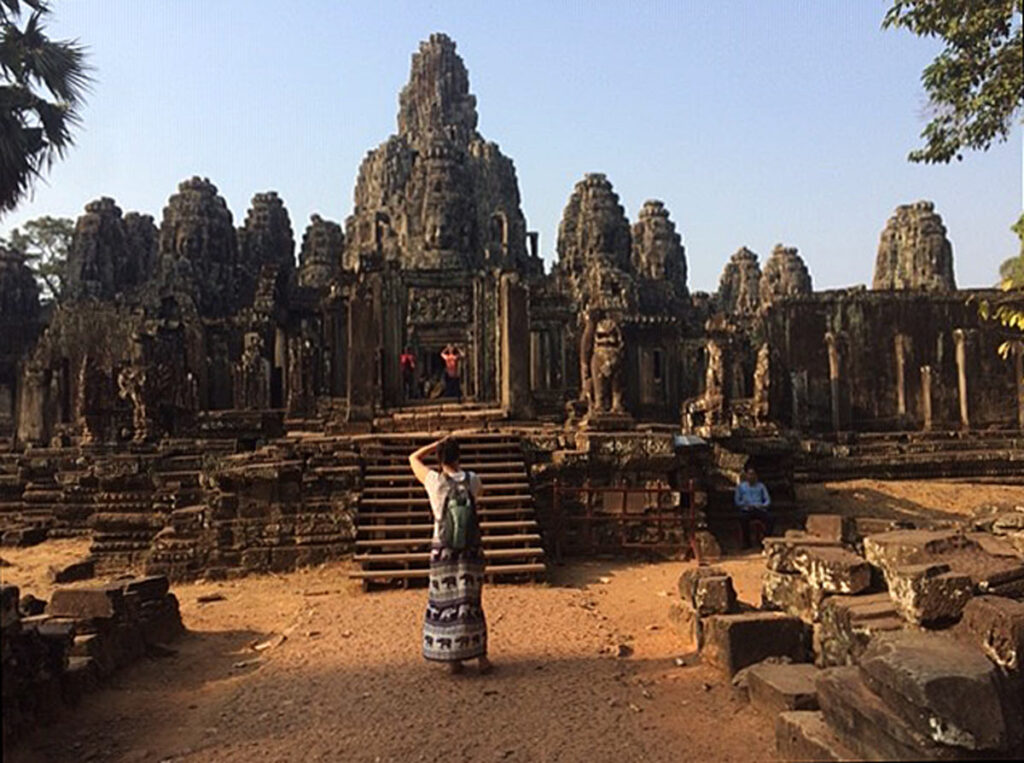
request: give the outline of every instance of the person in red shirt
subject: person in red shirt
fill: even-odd
[[[444,382],[444,396],[461,399],[460,362],[464,355],[461,349],[456,346],[450,344],[442,351],[441,356],[445,363]]]
[[[406,399],[412,399],[417,396],[415,379],[416,361],[411,348],[406,346],[400,356],[400,369],[403,387]]]

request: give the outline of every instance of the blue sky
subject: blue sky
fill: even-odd
[[[0,221],[0,232],[43,213],[75,217],[89,199],[112,195],[123,209],[148,212],[158,220],[178,181],[197,173],[216,183],[240,225],[253,193],[275,188],[288,206],[298,242],[312,212],[341,221],[350,213],[356,173],[364,154],[396,130],[397,95],[408,75],[410,55],[432,31],[444,31],[456,40],[478,102],[479,130],[515,161],[528,227],[539,231],[544,258],[553,259],[558,222],[574,183],[590,170],[608,174],[631,220],[646,198],[663,199],[685,240],[692,289],[713,290],[728,256],[744,244],[765,258],[777,241],[799,247],[818,289],[870,282],[879,233],[896,205],[924,198],[934,200],[952,241],[959,285],[990,285],[1002,260],[1018,250],[1010,228],[1022,206],[1022,138],[1019,124],[1008,142],[949,166],[914,166],[905,161],[926,121],[919,73],[940,47],[901,31],[879,29],[887,3],[879,0],[700,0],[696,2],[316,2],[301,0],[57,0],[50,26],[53,37],[77,37],[90,48],[96,79],[76,146],[29,201]]]

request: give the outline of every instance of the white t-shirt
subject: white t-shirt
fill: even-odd
[[[448,475],[442,475],[439,471],[430,470],[425,478],[424,484],[434,519],[434,539],[438,539],[440,535],[439,525],[442,515],[446,498],[451,486],[449,480],[460,482],[468,480],[468,489],[475,498],[481,487],[480,477],[474,472],[459,471]]]

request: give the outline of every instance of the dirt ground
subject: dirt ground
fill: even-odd
[[[797,485],[797,502],[809,511],[825,513],[843,513],[854,516],[884,517],[898,519],[930,518],[939,519],[959,518],[982,506],[995,505],[1010,507],[1024,505],[1024,485],[1010,485],[941,480],[886,481],[862,479],[850,481]]]
[[[35,761],[575,761],[753,761],[774,759],[773,725],[746,706],[722,677],[699,663],[666,619],[680,573],[687,564],[592,561],[554,567],[551,585],[494,586],[484,591],[495,674],[452,677],[421,659],[417,650],[426,591],[419,589],[366,593],[347,580],[345,562],[283,575],[174,586],[189,633],[175,645],[176,655],[141,662],[121,672],[61,720],[24,741],[10,758],[12,763]],[[898,517],[964,514],[982,503],[1024,503],[1024,487],[940,482],[900,483],[860,481],[800,487],[799,499],[811,510]],[[47,566],[85,556],[87,540],[51,541],[31,549],[4,549],[0,578],[48,599]],[[725,560],[742,600],[758,605],[762,562],[757,554]],[[201,604],[198,597],[219,592],[224,600]],[[616,657],[620,643],[632,647],[631,657]]]
[[[554,568],[554,584],[493,586],[485,591],[494,674],[452,676],[420,659],[417,648],[426,591],[419,589],[364,593],[346,579],[347,564],[340,563],[284,575],[256,576],[240,581],[175,585],[189,634],[175,644],[176,656],[145,660],[117,674],[107,686],[20,745],[8,761],[418,761],[448,760],[479,761],[768,761],[775,757],[772,724],[751,710],[720,675],[699,664],[668,624],[667,613],[684,563],[585,562]],[[43,579],[51,545],[66,557],[76,540],[4,554],[3,577],[42,597],[49,589],[22,582]],[[750,556],[726,562],[742,599],[758,603],[761,559]],[[200,605],[198,596],[220,592],[224,600]],[[617,658],[619,643],[633,647],[632,657]],[[674,658],[688,654],[690,664],[679,668]],[[268,642],[274,645],[257,652],[253,646]]]

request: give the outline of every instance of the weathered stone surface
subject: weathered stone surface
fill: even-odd
[[[632,228],[632,265],[641,283],[640,298],[642,307],[653,309],[668,304],[678,304],[681,299],[687,296],[687,268],[684,249],[679,235],[664,204],[657,200],[647,200],[637,215],[637,221]]]
[[[323,218],[319,215],[313,214],[303,236],[300,254],[300,263],[298,273],[298,280],[301,286],[316,287],[325,287],[341,273],[345,242],[343,230],[339,224]]]
[[[1024,603],[1003,597],[985,595],[976,597],[967,602],[963,610],[962,617],[956,632],[963,638],[976,644],[992,661],[1009,672],[1019,672],[1024,664]]]
[[[811,664],[792,664],[758,663],[747,669],[747,683],[750,702],[753,707],[769,717],[774,717],[782,712],[792,710],[817,710],[818,706],[815,682],[820,670]]]
[[[846,515],[832,514],[809,514],[806,519],[805,529],[808,534],[834,543],[855,543],[859,537],[855,518]]]
[[[1002,707],[997,669],[983,653],[943,636],[908,631],[883,637],[872,643],[860,662],[860,671],[867,685],[920,734],[936,744],[946,745],[976,752],[1009,749],[1013,740]]]
[[[783,537],[769,537],[764,539],[763,546],[767,569],[783,573],[797,573],[801,571],[795,566],[795,558],[807,548],[831,548],[842,549],[841,543],[803,533],[797,533],[790,531]]]
[[[844,745],[853,750],[857,757],[872,760],[899,760],[903,761],[959,759],[965,757],[962,750],[932,742],[929,737],[917,731],[870,690],[856,667],[841,667],[823,671],[816,683],[818,698],[825,720]]]
[[[907,565],[896,568],[888,579],[890,596],[899,614],[914,625],[929,624],[955,620],[959,617],[964,606],[972,596],[974,587],[969,576],[950,571],[948,564],[925,563],[916,565]]]
[[[812,279],[806,266],[795,247],[786,247],[779,243],[774,247],[771,255],[765,263],[759,284],[760,306],[765,306],[780,298],[789,296],[810,294],[812,290]]]
[[[63,583],[74,582],[91,578],[95,575],[95,560],[91,558],[68,564],[62,567],[55,567],[51,566],[49,569],[49,575],[51,582],[58,583]]]
[[[88,619],[109,619],[115,617],[124,611],[123,584],[114,584],[85,587],[61,588],[54,591],[47,609],[47,615]]]
[[[720,309],[727,313],[742,315],[748,315],[756,312],[759,306],[761,272],[756,254],[745,247],[741,247],[730,259],[721,275],[717,297]]]
[[[818,547],[803,547],[795,552],[790,563],[797,572],[801,573],[812,587],[829,593],[858,594],[871,586],[871,567],[864,559],[842,548]]]
[[[777,717],[775,725],[776,751],[780,760],[793,761],[846,761],[855,759],[855,753],[844,745],[825,720],[823,712],[817,711],[799,710],[783,712]]]
[[[906,623],[898,614],[888,592],[855,596],[831,596],[824,600],[819,611],[819,623],[814,626],[814,642],[815,662],[820,667],[856,664],[872,637],[879,633],[883,633],[904,628]]]
[[[20,618],[19,605],[19,590],[17,586],[3,584],[0,588],[0,628],[5,630],[9,627],[17,624]]]
[[[872,289],[917,289],[939,291],[953,291],[956,287],[953,266],[952,246],[946,236],[946,230],[931,201],[919,201],[915,203],[899,206],[882,231],[878,250]]]
[[[879,567],[888,574],[897,568],[905,565],[923,563],[955,550],[976,547],[960,530],[934,530],[904,529],[867,536],[864,540],[864,550],[867,561]]]
[[[812,623],[818,620],[820,607],[828,594],[819,587],[812,586],[803,575],[796,573],[781,573],[766,569],[762,576],[762,608],[772,610],[780,610],[797,617],[808,623]]]
[[[702,658],[731,677],[743,668],[771,657],[787,657],[796,662],[805,661],[808,655],[808,635],[806,625],[798,618],[775,612],[753,612],[740,614],[714,615],[704,619]]]
[[[163,575],[151,575],[117,582],[122,583],[124,592],[128,594],[138,594],[140,603],[164,598],[169,592],[169,579]]]
[[[674,629],[681,638],[696,649],[700,649],[703,644],[703,626],[702,619],[693,606],[685,601],[671,604],[669,610],[668,618]]]
[[[716,614],[725,614],[736,610],[737,599],[731,578],[722,568],[698,566],[684,571],[678,580],[678,588],[681,599],[692,607],[701,616]]]

